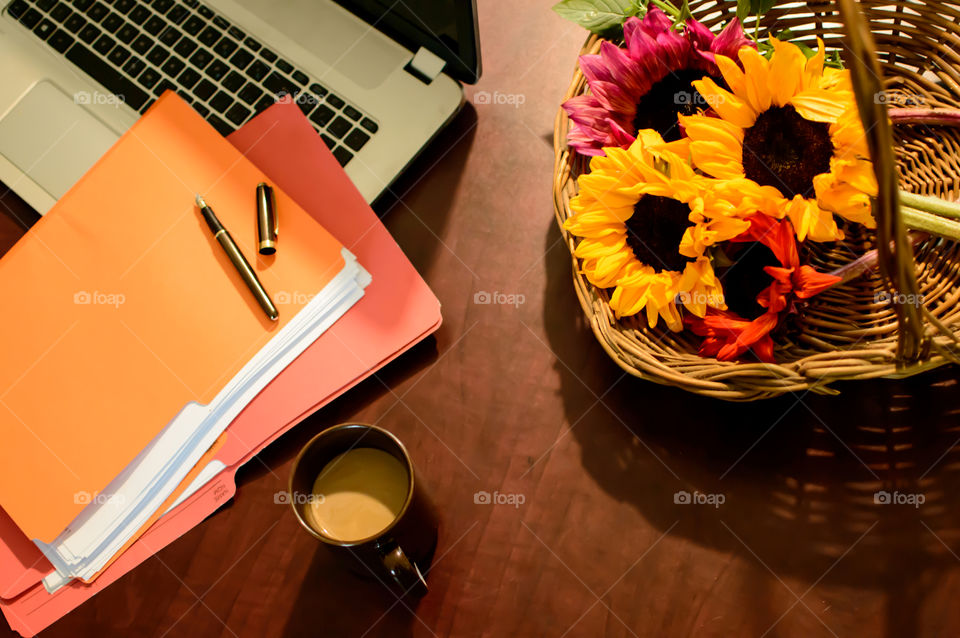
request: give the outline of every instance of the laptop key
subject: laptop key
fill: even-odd
[[[41,13],[35,9],[31,8],[19,18],[19,22],[29,29],[33,29],[38,24],[42,17]]]
[[[223,91],[219,91],[209,102],[210,106],[216,111],[222,113],[228,109],[233,102],[232,96]]]
[[[269,62],[274,62],[278,56],[273,52],[268,49],[264,48],[260,51],[259,55]]]
[[[347,165],[346,164],[353,158],[353,154],[346,149],[341,146],[334,149],[333,154],[342,167]]]
[[[335,112],[326,105],[320,105],[310,116],[310,120],[322,127],[325,127],[330,121]]]
[[[108,60],[113,64],[119,67],[125,63],[130,56],[130,52],[123,47],[118,45],[111,50],[108,56]]]
[[[235,130],[234,127],[220,119],[216,114],[212,114],[206,118],[209,123],[222,135],[225,136],[230,134]]]
[[[279,59],[276,63],[277,68],[283,73],[290,74],[294,69],[293,65],[283,59]]]
[[[324,87],[318,83],[314,83],[310,85],[309,90],[313,93],[320,97],[325,96],[328,92],[328,88]]]
[[[199,103],[195,103],[191,106],[193,106],[194,110],[198,112],[202,117],[206,117],[210,112],[208,108],[204,105]]]
[[[187,33],[195,36],[203,27],[205,23],[202,19],[194,15],[188,18],[182,25],[182,29]]]
[[[301,71],[297,70],[293,72],[292,77],[293,79],[302,85],[306,85],[309,80],[308,76]]]
[[[84,42],[91,43],[99,37],[101,33],[100,29],[92,24],[88,24],[79,32],[78,37]]]
[[[193,90],[193,94],[202,100],[207,100],[216,90],[216,86],[204,78]]]
[[[191,58],[190,56],[190,62],[199,69],[203,69],[213,58],[212,54],[208,51],[201,48],[195,52]]]
[[[137,36],[138,30],[130,24],[124,24],[116,33],[117,38],[123,43],[128,44]]]
[[[235,26],[231,26],[228,31],[229,34],[238,41],[242,42],[246,36],[246,35],[239,27]]]
[[[161,76],[154,70],[148,66],[138,78],[138,82],[147,89],[152,88],[157,83]]]
[[[304,115],[309,115],[318,102],[317,98],[307,93],[300,93],[295,100],[296,105],[300,108]]]
[[[163,30],[166,25],[165,21],[157,16],[151,16],[143,25],[144,30],[152,35],[156,36]]]
[[[107,55],[114,46],[116,44],[114,40],[104,33],[93,45],[94,50],[103,55]]]
[[[54,35],[49,38],[48,43],[53,49],[60,53],[63,53],[73,45],[75,41],[73,37],[69,35],[64,29],[58,29]]]
[[[350,133],[343,141],[344,144],[355,152],[360,150],[371,137],[362,131],[362,130],[355,128]]]
[[[46,40],[56,29],[56,25],[47,18],[43,18],[33,30],[36,35],[42,40]]]
[[[146,104],[140,108],[139,113],[143,114],[153,105],[156,100],[155,99],[151,97]]]
[[[258,81],[263,79],[269,71],[269,67],[259,60],[255,62],[247,69],[246,74],[253,79]]]
[[[261,44],[252,37],[247,37],[244,41],[245,46],[249,49],[254,52],[258,51],[261,47]]]
[[[167,62],[160,69],[167,75],[171,77],[176,77],[178,73],[186,67],[185,63],[180,59],[174,56],[169,58]]]
[[[64,27],[69,31],[75,34],[79,32],[87,23],[85,19],[77,13],[73,13],[64,23]]]
[[[194,101],[194,98],[185,92],[177,89],[177,93],[183,100],[192,105]]]
[[[209,19],[214,15],[213,11],[204,5],[200,5],[197,9],[198,11],[204,18]]]
[[[37,0],[36,5],[41,11],[49,12],[57,2],[57,0]]]
[[[351,122],[339,115],[327,128],[328,132],[333,136],[339,139],[348,131],[349,131],[352,126]]]
[[[166,18],[172,23],[178,25],[189,15],[189,11],[182,5],[178,5],[166,13]]]
[[[224,63],[219,60],[215,60],[206,68],[205,73],[215,81],[220,81],[226,74],[229,70],[229,67]]]
[[[124,23],[123,19],[116,13],[112,13],[101,23],[104,30],[110,33],[115,33]]]
[[[235,71],[231,71],[223,80],[221,84],[230,91],[236,92],[245,84],[245,78]]]
[[[378,124],[370,118],[365,118],[361,121],[360,125],[371,133],[376,133],[378,130]]]
[[[335,94],[332,93],[327,96],[327,102],[331,104],[334,107],[339,109],[345,105],[345,101],[341,98]]]
[[[14,19],[18,19],[26,13],[30,7],[24,0],[15,0],[8,6],[7,11]]]
[[[258,113],[274,105],[276,101],[272,96],[268,95],[264,95],[257,103],[253,109]]]
[[[173,90],[177,89],[173,83],[166,79],[163,79],[156,87],[153,92],[155,96],[159,97],[161,95],[168,89]]]
[[[130,13],[128,17],[131,21],[139,25],[143,24],[144,22],[151,14],[149,10],[143,6],[137,6]]]
[[[228,120],[238,126],[239,126],[251,115],[251,111],[240,103],[236,103],[226,112],[225,116]]]
[[[264,93],[263,89],[252,83],[248,83],[238,94],[238,96],[241,100],[250,105],[254,105],[257,101]]]
[[[73,3],[76,8],[81,11],[86,11],[90,6],[93,2],[93,0],[73,0]]]
[[[154,0],[151,7],[161,15],[165,14],[174,4],[173,0]]]
[[[134,56],[129,59],[123,67],[123,71],[130,76],[135,77],[146,67],[145,63],[138,57]]]
[[[198,45],[188,38],[182,38],[174,49],[177,54],[185,58],[190,56],[192,52],[196,49]]]
[[[348,105],[343,110],[344,114],[349,118],[355,121],[359,120],[363,113],[353,107]]]
[[[203,44],[207,46],[211,46],[220,38],[221,32],[213,26],[209,26],[198,36],[198,40]]]
[[[237,43],[226,36],[219,40],[219,41],[214,48],[214,52],[224,58],[229,58],[230,56],[237,48]]]
[[[289,94],[295,96],[301,89],[289,79],[276,72],[274,72],[263,81],[263,85],[272,93],[276,96],[284,94]]]
[[[218,26],[222,29],[226,29],[231,25],[224,17],[217,15],[213,20],[214,24]]]
[[[336,145],[336,142],[337,141],[325,134],[321,134],[322,139],[329,149],[333,149]]]
[[[116,3],[114,5],[114,9],[119,13],[124,15],[128,13],[136,4],[135,0],[116,0]]]
[[[168,47],[172,47],[180,37],[180,31],[175,27],[169,26],[160,34],[158,41]]]
[[[62,24],[72,12],[65,2],[59,2],[56,6],[50,13],[50,17],[55,21]]]
[[[103,85],[112,93],[123,96],[125,103],[137,110],[148,99],[148,95],[127,78],[80,43],[75,43],[65,54],[66,58]]]
[[[187,89],[189,89],[193,87],[201,77],[198,72],[191,68],[186,68],[180,75],[177,81],[182,86]]]
[[[95,2],[86,12],[87,17],[94,22],[100,22],[109,13],[109,9],[105,5],[100,2]]]
[[[169,56],[169,52],[160,45],[155,45],[146,56],[147,61],[148,61],[156,66],[160,66]]]
[[[253,59],[253,55],[248,50],[240,48],[230,59],[230,63],[238,69],[243,70]]]

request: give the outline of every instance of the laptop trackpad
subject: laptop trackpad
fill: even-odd
[[[119,136],[67,96],[60,88],[46,80],[38,83],[0,120],[0,153],[31,178],[53,197],[59,199],[110,147]]]

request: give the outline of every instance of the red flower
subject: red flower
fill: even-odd
[[[767,310],[751,322],[731,312],[710,309],[704,318],[688,315],[684,320],[694,333],[705,338],[698,353],[702,356],[711,356],[723,361],[736,360],[750,349],[762,361],[774,363],[773,342],[770,334],[779,323],[781,311],[792,310],[794,301],[810,298],[839,282],[841,277],[819,272],[810,266],[800,264],[793,227],[788,220],[778,221],[766,215],[759,214],[749,217],[751,224],[747,231],[731,241],[740,242],[760,242],[771,250],[782,267],[766,266],[764,270],[774,281],[757,296],[757,303]]]

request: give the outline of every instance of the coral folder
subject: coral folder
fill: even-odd
[[[282,190],[305,210],[350,250],[374,277],[363,298],[268,385],[231,424],[212,462],[204,468],[205,483],[160,519],[89,584],[74,581],[50,595],[39,581],[53,570],[48,562],[6,513],[0,510],[0,607],[12,628],[27,637],[39,632],[203,520],[235,493],[234,476],[237,468],[289,428],[381,367],[437,328],[441,319],[437,300],[370,209],[295,104],[277,104],[232,135],[229,141]],[[27,521],[38,530],[50,531],[73,511],[67,506],[52,522],[17,511],[16,522]],[[124,450],[132,450],[145,436],[124,435]],[[297,231],[281,219],[282,239]],[[263,328],[258,315],[247,305],[234,311],[248,313]],[[232,298],[220,300],[226,304],[247,299],[234,289]],[[219,215],[234,204],[226,201],[216,206]],[[208,190],[210,201],[220,201],[215,186]],[[315,290],[315,283],[306,281],[300,291]],[[109,470],[97,470],[97,477],[109,479]],[[200,376],[193,383],[202,387],[209,376]],[[140,406],[128,406],[128,415],[136,415]],[[73,480],[57,477],[70,490]],[[197,167],[203,177],[211,178],[202,166]],[[162,279],[162,273],[153,273],[156,282]]]

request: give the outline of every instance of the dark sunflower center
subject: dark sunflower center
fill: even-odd
[[[781,107],[772,107],[760,114],[754,125],[745,131],[742,158],[746,177],[762,185],[774,186],[789,200],[798,194],[809,198],[813,192],[813,178],[818,174],[828,172],[833,149],[829,134],[829,127],[827,123],[812,122],[801,117],[792,105]]]
[[[656,130],[667,141],[673,141],[681,138],[681,130],[677,120],[677,114],[690,115],[708,107],[706,100],[693,88],[691,81],[702,79],[705,75],[702,71],[690,70],[682,70],[665,75],[663,79],[655,83],[636,105],[636,114],[633,121],[634,131],[648,128]],[[719,82],[719,78],[712,78]]]
[[[760,242],[737,243],[738,253],[729,256],[735,263],[718,273],[724,293],[724,299],[729,309],[744,319],[753,320],[764,313],[765,309],[757,303],[756,298],[759,293],[771,284],[773,280],[763,269],[767,266],[781,266],[771,250]]]
[[[688,205],[668,197],[646,195],[641,197],[635,206],[633,215],[626,221],[627,235],[627,243],[638,260],[658,270],[682,271],[689,260],[678,252],[683,235],[689,224],[688,217],[690,210]]]

